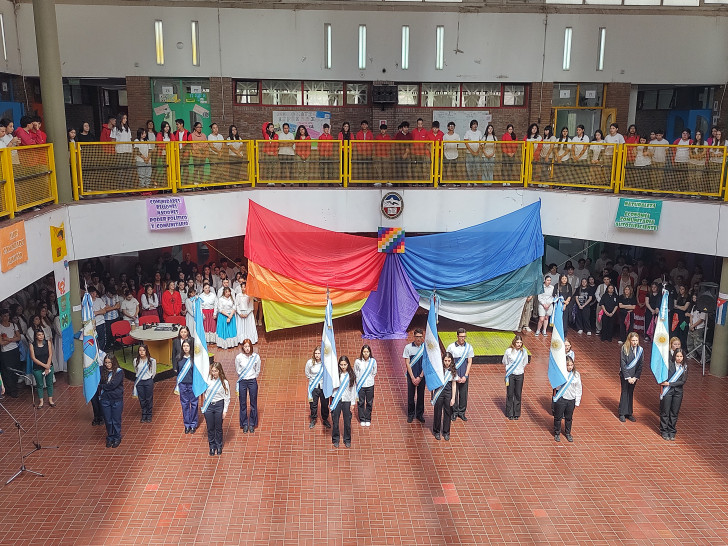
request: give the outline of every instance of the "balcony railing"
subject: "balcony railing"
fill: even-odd
[[[52,144],[6,148],[0,149],[0,207],[0,217],[8,217],[13,218],[17,212],[36,207],[43,204],[58,203],[55,164]]]

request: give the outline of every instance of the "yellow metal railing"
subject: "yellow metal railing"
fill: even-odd
[[[516,141],[446,141],[441,142],[397,140],[348,141],[328,140],[223,141],[124,143],[83,143],[70,145],[75,198],[104,194],[194,190],[207,187],[305,185],[328,186],[365,186],[385,184],[437,187],[441,185],[511,185],[583,189],[612,193],[626,192],[727,199],[726,160],[728,153],[725,146],[621,145],[602,142]],[[16,206],[17,186],[12,180],[23,165],[21,179],[56,176],[47,160],[34,161],[31,154],[47,158],[48,148],[43,152],[27,147],[0,151],[0,176],[5,182],[0,193],[0,217],[55,198],[55,187],[52,195],[34,188],[32,198],[23,193]],[[40,169],[35,173],[28,165]]]
[[[58,202],[55,164],[52,144],[37,145],[7,148],[0,149],[0,181],[2,185],[0,192],[0,217],[6,216],[13,217],[18,212],[45,204]]]

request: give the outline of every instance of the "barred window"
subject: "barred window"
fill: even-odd
[[[289,105],[298,106],[302,105],[302,96],[301,81],[271,80],[262,80],[262,96],[264,104],[273,105]]]
[[[346,101],[347,105],[364,105],[368,104],[369,89],[369,85],[365,83],[347,83],[346,88]]]
[[[419,86],[416,84],[402,84],[398,86],[398,105],[408,105],[417,106],[418,104]]]
[[[501,85],[496,83],[486,84],[488,83],[464,83],[462,86],[463,100],[463,106],[471,108],[499,107],[501,104]]]
[[[236,96],[236,102],[240,104],[258,104],[260,100],[258,81],[237,81],[235,90]]]
[[[321,81],[304,81],[304,105],[343,106],[343,85],[341,82]]]
[[[432,107],[460,107],[460,88],[459,84],[440,83],[423,83],[421,87],[421,106]]]
[[[525,85],[504,85],[503,102],[503,106],[523,106],[525,103]]]

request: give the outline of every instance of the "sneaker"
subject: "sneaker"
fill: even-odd
[[[434,436],[436,440],[440,440],[441,436],[440,433],[435,433]]]
[[[620,346],[621,345],[624,343],[620,340],[617,340],[617,342]]]
[[[527,326],[523,329],[527,332],[531,332],[532,331],[529,326]]]
[[[591,336],[593,334],[591,333],[593,332],[589,331],[587,332],[587,336]]]
[[[449,433],[447,433],[443,435],[444,440],[449,441],[450,437]]]
[[[539,337],[540,334],[539,331],[536,331],[534,335],[535,337]]]
[[[626,417],[630,422],[636,422],[636,418],[632,415],[630,415]]]
[[[323,423],[324,427],[328,429],[332,428],[332,427],[331,423],[327,420],[324,420]]]
[[[351,442],[349,441],[345,441],[344,444],[346,448],[351,448]]]
[[[374,184],[374,187],[380,187],[383,185],[379,182],[378,182]]]
[[[560,436],[560,434],[555,434],[554,439],[556,442],[560,442],[561,441]]]
[[[547,336],[547,330],[543,330],[543,332],[542,333],[544,337]]]
[[[317,420],[311,420],[310,422],[309,429],[313,429],[315,427],[316,421]]]
[[[371,426],[371,422],[367,421],[365,424],[366,427],[370,427]]]
[[[583,330],[578,330],[578,331],[577,333],[581,335],[582,333],[583,335]]]
[[[361,420],[360,424],[363,428],[364,427],[366,426],[366,422],[362,421]]]
[[[565,434],[567,441],[573,443],[573,438],[571,434]]]

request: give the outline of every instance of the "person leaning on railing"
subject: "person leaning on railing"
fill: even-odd
[[[219,133],[219,128],[217,123],[210,124],[211,133],[207,136],[207,140],[210,141],[208,153],[209,153],[210,173],[210,182],[217,183],[227,181],[224,177],[225,175],[224,169],[226,161],[224,158],[227,156],[227,147],[224,136]]]
[[[590,184],[602,186],[609,183],[609,177],[605,179],[603,162],[605,146],[603,142],[604,135],[600,129],[597,129],[594,134],[593,141],[589,148],[590,160],[590,177],[589,175]]]
[[[662,189],[664,184],[667,160],[667,155],[669,142],[664,137],[664,132],[662,129],[658,129],[654,132],[655,138],[648,143],[655,146],[652,149],[653,154],[652,158],[653,174],[653,188],[658,189]]]
[[[553,158],[554,148],[554,143],[557,139],[553,132],[552,126],[549,125],[544,128],[542,140],[543,143],[541,147],[539,160],[541,165],[539,181],[549,181],[551,170],[551,163]]]
[[[717,194],[722,186],[722,168],[724,161],[724,148],[728,143],[724,138],[721,129],[716,128],[712,141],[712,145],[708,152],[708,166],[710,185],[709,191]]]
[[[326,122],[323,126],[323,133],[317,138],[321,141],[327,141],[318,143],[319,167],[321,181],[332,181],[338,178],[337,173],[334,172],[334,167],[338,162],[334,160],[334,151],[333,136],[330,131],[330,125]]]
[[[651,176],[652,154],[652,150],[646,146],[647,140],[645,136],[640,136],[638,140],[639,145],[634,147],[634,149],[630,155],[634,158],[631,165],[632,169],[627,170],[630,179],[626,186],[633,188],[645,189],[650,188],[655,189],[653,180]]]
[[[241,140],[237,127],[234,125],[229,125],[229,133],[227,141],[228,158],[229,158],[228,180],[232,182],[240,182],[247,181],[246,154],[245,144]]]
[[[677,171],[676,176],[676,180],[666,189],[674,191],[687,191],[687,172],[690,159],[690,151],[689,146],[693,144],[691,137],[691,131],[688,129],[682,129],[681,138],[675,140],[672,145],[676,146],[673,150],[673,160],[674,166]]]
[[[588,165],[588,156],[589,146],[587,145],[590,141],[589,137],[585,134],[585,129],[584,125],[578,125],[576,129],[576,135],[571,140],[572,144],[571,153],[572,159],[578,169],[574,172],[576,183],[582,183],[586,181],[586,168]]]
[[[705,181],[706,153],[705,142],[701,131],[696,130],[693,145],[689,150],[690,158],[688,163],[689,175],[689,191],[694,192],[707,192]]]
[[[305,181],[310,178],[309,161],[311,154],[311,146],[310,142],[304,142],[311,140],[307,128],[303,125],[299,125],[296,130],[294,147],[296,166],[296,178],[299,180]]]
[[[515,143],[518,139],[514,130],[514,126],[509,123],[503,136],[502,152],[504,161],[504,167],[502,175],[502,179],[507,182],[503,185],[510,185],[509,181],[516,181],[520,178],[517,167],[518,159],[516,155],[518,151],[518,145]]]
[[[569,131],[568,127],[564,126],[561,130],[560,136],[554,148],[554,178],[561,183],[570,182],[569,174],[569,168],[564,166],[569,162],[571,148],[570,144]]]

